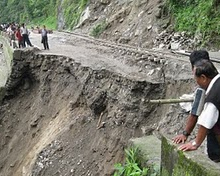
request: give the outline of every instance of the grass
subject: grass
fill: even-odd
[[[75,1],[69,0],[64,0],[62,4],[62,8],[64,12],[65,24],[65,28],[68,29],[72,30],[78,23],[81,16],[81,15],[85,9],[88,2],[88,0],[73,0]],[[33,19],[31,24],[28,24],[28,26],[37,26],[41,27],[44,25],[46,25],[47,29],[50,29],[55,30],[57,27],[57,17],[56,13],[50,13],[51,15],[45,18],[45,16],[43,16]]]
[[[169,11],[171,15],[174,20],[174,24],[175,31],[185,31],[189,33],[193,36],[194,35],[200,34],[201,36],[203,46],[204,45],[208,44],[208,42],[213,41],[215,41],[216,45],[219,41],[215,40],[216,36],[220,35],[220,11],[218,10],[220,7],[220,3],[216,0],[184,0],[186,1],[180,0],[166,0],[169,2],[167,3]]]
[[[47,18],[46,19],[42,17],[40,18],[36,18],[38,19],[33,20],[31,24],[28,24],[28,27],[32,26],[36,27],[37,26],[41,28],[42,28],[43,24],[44,25],[48,28],[47,29],[55,30],[56,28],[56,22],[57,24],[56,19],[56,17],[51,16]]]
[[[68,29],[73,29],[78,23],[81,15],[85,9],[88,2],[88,0],[76,0],[72,1],[68,0],[64,0],[62,6],[63,10],[64,8],[64,12],[66,27]]]
[[[114,176],[155,176],[159,175],[159,169],[155,168],[157,167],[153,167],[149,166],[148,168],[143,168],[140,166],[140,162],[138,159],[138,148],[131,148],[129,149],[125,149],[126,160],[124,165],[120,163],[115,164],[115,170]]]
[[[100,35],[101,34],[102,34],[105,29],[106,29],[107,25],[106,21],[102,21],[102,22],[98,24],[91,30],[90,35],[94,37],[99,37]]]

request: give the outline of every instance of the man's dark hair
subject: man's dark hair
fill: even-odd
[[[190,57],[190,62],[192,66],[193,69],[195,63],[196,62],[200,60],[210,60],[209,55],[209,53],[205,50],[198,50],[194,51],[190,54],[189,59]]]
[[[211,79],[213,79],[218,73],[218,72],[216,68],[210,60],[204,59],[202,60],[198,60],[198,61],[194,63],[195,71],[195,75],[196,77],[200,77],[202,74]]]

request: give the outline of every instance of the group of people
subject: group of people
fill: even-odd
[[[190,58],[190,62],[192,67],[192,71],[195,80],[200,88],[202,88],[205,92],[205,99],[202,110],[200,114],[197,113],[192,109],[190,114],[188,117],[186,125],[184,131],[179,135],[173,138],[173,142],[178,144],[183,143],[179,146],[179,150],[186,151],[190,151],[195,150],[199,147],[207,136],[207,149],[208,157],[215,162],[220,162],[220,75],[216,68],[210,60],[209,53],[204,50],[199,50],[191,53]],[[199,127],[195,140],[190,142],[186,143],[188,137],[195,127],[196,123],[200,126]],[[202,103],[197,101],[199,100],[194,100],[193,104],[193,108],[198,109],[198,106]]]
[[[1,25],[1,30],[3,30],[8,34],[9,38],[10,45],[14,47],[12,48],[24,48],[27,46],[33,47],[33,46],[29,38],[30,32],[27,28],[23,22],[21,25],[20,25],[13,23],[8,24],[10,25]],[[43,45],[45,50],[49,50],[48,37],[48,35],[46,35],[50,32],[47,30],[45,25],[42,26],[44,27],[40,30],[41,32],[41,42]],[[15,42],[16,39],[17,40],[18,46]]]

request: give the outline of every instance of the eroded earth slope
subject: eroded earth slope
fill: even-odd
[[[181,129],[186,114],[180,110],[179,105],[164,105],[150,104],[149,99],[168,98],[176,98],[184,93],[190,93],[194,84],[191,74],[188,59],[183,57],[178,59],[176,55],[166,52],[162,53],[155,51],[140,51],[122,45],[118,46],[110,43],[105,44],[95,41],[83,39],[70,34],[54,33],[49,38],[51,49],[47,51],[43,51],[36,48],[29,48],[22,50],[15,50],[12,66],[12,73],[6,84],[7,93],[0,110],[1,127],[0,136],[0,175],[5,176],[50,176],[60,175],[73,176],[90,175],[97,176],[112,175],[114,170],[114,164],[123,161],[124,150],[127,146],[129,139],[157,132],[174,134]],[[41,37],[37,34],[32,34],[31,41],[37,46]]]

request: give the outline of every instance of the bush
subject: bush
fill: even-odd
[[[168,8],[174,20],[175,30],[178,31],[186,31],[194,35],[199,33],[202,36],[203,44],[207,43],[217,37],[215,36],[220,34],[220,11],[218,10],[220,6],[219,2],[216,0],[168,0]]]
[[[103,32],[106,28],[107,26],[106,21],[104,21],[102,22],[97,25],[91,30],[90,35],[94,37],[98,37],[102,32],[103,34]]]
[[[68,29],[72,29],[78,24],[80,17],[82,13],[85,9],[88,2],[88,0],[73,0],[75,1],[68,0],[64,0],[62,6],[62,7],[64,10],[65,24]]]
[[[140,163],[138,159],[138,148],[129,148],[131,149],[126,150],[128,149],[125,150],[126,157],[126,161],[124,165],[123,165],[120,163],[115,164],[115,168],[116,170],[114,174],[114,176],[155,176],[159,175],[159,169],[158,169],[155,167],[151,168],[151,166],[148,167],[150,168],[141,168]]]

